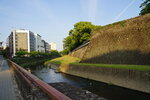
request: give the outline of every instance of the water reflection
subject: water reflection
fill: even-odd
[[[90,91],[94,93],[99,95],[100,96],[108,99],[109,100],[150,100],[150,94],[147,94],[131,90],[124,88],[119,87],[107,84],[100,82],[95,81],[82,78],[70,75],[69,75],[62,73],[57,73],[52,69],[44,67],[45,68],[41,67],[39,67],[35,70],[34,70],[33,74],[34,74],[44,81],[48,83],[62,82],[66,82],[74,86],[82,88]]]

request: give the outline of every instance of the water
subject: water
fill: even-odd
[[[107,84],[100,82],[95,81],[83,78],[70,75],[62,73],[56,73],[53,69],[47,68],[42,68],[38,67],[35,71],[34,69],[33,75],[34,74],[38,77],[44,81],[48,83],[65,82],[66,82],[74,86],[82,88],[90,91],[96,94],[109,100],[150,100],[150,94],[143,93],[141,92],[135,91],[128,89],[112,85]]]

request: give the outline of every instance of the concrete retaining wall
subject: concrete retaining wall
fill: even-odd
[[[144,92],[149,93],[150,93],[150,71],[143,71],[131,70],[123,69],[109,68],[101,67],[87,66],[71,65],[66,65],[64,64],[60,66],[60,71],[65,73],[77,76],[94,80],[104,82],[109,84],[113,84],[119,86],[127,88]]]

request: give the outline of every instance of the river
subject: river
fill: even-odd
[[[62,73],[58,73],[54,70],[48,67],[37,67],[37,69],[33,71],[33,74],[37,76],[39,78],[47,83],[65,82],[66,82],[74,86],[82,88],[90,91],[91,92],[96,94],[109,100],[150,100],[150,94],[148,94],[132,90],[125,88],[120,87],[109,84],[107,84],[100,82],[87,79],[79,77],[66,74]]]

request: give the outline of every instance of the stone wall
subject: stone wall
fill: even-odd
[[[141,71],[135,70],[121,69],[111,68],[101,67],[87,66],[71,65],[62,64],[60,68],[60,71],[68,74],[77,76],[94,80],[111,84],[127,88],[144,92],[149,93],[150,93],[150,71]]]
[[[120,22],[114,24],[108,25],[104,27],[94,31],[92,34],[89,45],[88,46],[83,58],[81,62],[86,63],[94,63],[113,64],[125,64],[144,65],[150,65],[150,21],[150,14],[146,14],[148,15],[141,16],[127,20]]]
[[[88,46],[87,44],[86,46],[84,46],[76,50],[75,50],[68,55],[75,57],[82,59],[85,53]]]

